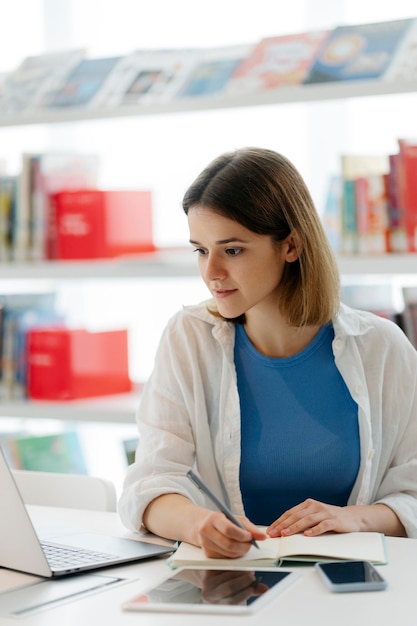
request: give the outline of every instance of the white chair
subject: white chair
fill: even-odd
[[[13,469],[12,472],[25,504],[61,507],[105,511],[116,511],[116,504],[117,500],[115,487],[111,481],[94,476],[45,472]]]

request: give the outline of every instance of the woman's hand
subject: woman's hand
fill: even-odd
[[[303,533],[310,536],[316,536],[330,531],[339,533],[365,530],[361,511],[362,507],[354,506],[346,506],[342,507],[323,503],[312,499],[308,499],[287,511],[268,527],[267,534],[272,537],[287,536],[299,533]]]
[[[252,539],[259,540],[265,540],[266,534],[244,517],[238,517],[246,529],[240,528],[227,519],[223,513],[207,511],[209,512],[199,523],[197,529],[197,542],[202,548],[207,556],[211,558],[236,558],[244,556],[250,548]]]
[[[328,532],[341,533],[345,532],[370,531],[380,532],[390,535],[404,536],[405,531],[394,511],[384,504],[341,506],[330,505],[312,499],[308,499],[287,511],[268,527],[266,532],[270,537],[287,536],[300,533],[310,536],[316,536]]]

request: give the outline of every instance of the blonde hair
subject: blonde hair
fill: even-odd
[[[292,326],[322,325],[330,321],[337,312],[340,304],[340,282],[336,261],[307,186],[297,169],[286,157],[271,150],[249,147],[219,156],[204,169],[185,193],[183,200],[183,208],[186,214],[195,205],[203,206],[239,223],[255,233],[269,235],[278,244],[293,234],[300,252],[299,259],[286,265],[280,285],[280,312]],[[232,321],[243,323],[244,315]]]

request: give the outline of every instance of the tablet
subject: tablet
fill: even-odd
[[[196,569],[182,568],[177,570],[166,580],[160,584],[140,593],[123,604],[122,609],[128,611],[150,611],[211,613],[234,614],[248,614],[256,612],[279,594],[298,578],[298,574],[288,571],[265,569],[260,568],[255,570],[241,569]]]

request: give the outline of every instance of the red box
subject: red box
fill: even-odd
[[[150,191],[105,190],[85,189],[83,190],[61,191],[51,195],[51,212],[49,228],[50,235],[49,258],[66,259],[79,259],[108,258],[154,251],[152,213],[152,197]]]
[[[42,400],[66,400],[128,392],[132,390],[132,383],[129,377],[128,366],[128,330],[120,330],[100,332],[90,332],[83,329],[40,328],[30,330],[27,337],[28,363],[28,398]]]

